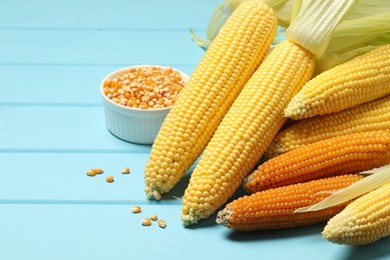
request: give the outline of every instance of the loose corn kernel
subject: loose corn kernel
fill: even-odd
[[[264,1],[256,0],[247,0],[236,9],[221,29],[211,45],[206,52],[174,105],[168,114],[155,140],[145,171],[145,191],[148,198],[160,200],[162,194],[168,193],[197,159],[216,130],[219,124],[247,81],[262,61],[271,43],[277,27],[277,18],[274,12]]]
[[[150,218],[152,221],[156,221],[158,219],[157,215],[153,214],[150,216]]]
[[[352,59],[320,74],[306,84],[296,95],[287,106],[284,113],[288,117],[294,119],[299,119],[336,112],[383,97],[390,94],[390,88],[388,87],[390,83],[390,44],[387,44]]]
[[[244,231],[278,229],[296,227],[327,221],[341,211],[349,202],[341,204],[323,210],[301,213],[295,213],[296,209],[318,203],[330,195],[329,191],[341,189],[346,187],[364,178],[363,175],[355,174],[337,176],[275,188],[257,192],[237,199],[226,205],[226,207],[217,214],[217,223],[221,224],[232,229]]]
[[[148,218],[144,218],[144,220],[143,218],[141,222],[143,226],[150,226],[151,224],[151,220]]]
[[[362,196],[351,203],[341,212],[329,220],[322,233],[325,238],[334,243],[350,245],[362,245],[374,242],[384,237],[390,236],[390,183],[389,183]]]
[[[158,226],[161,228],[166,228],[166,226],[167,226],[165,221],[163,220],[159,220],[158,222]]]
[[[93,170],[97,173],[95,174],[102,174],[104,172],[102,168],[97,167]]]
[[[92,177],[96,175],[96,171],[92,169],[90,169],[86,171],[86,173],[87,175]]]
[[[110,183],[114,182],[114,177],[110,175],[111,176],[106,176],[106,180],[109,184]]]
[[[135,213],[140,213],[141,211],[141,207],[139,206],[135,206],[132,208],[132,212]]]
[[[285,40],[278,44],[250,78],[225,116],[205,149],[202,156],[191,175],[189,184],[183,196],[183,208],[181,218],[185,226],[195,224],[201,219],[206,219],[225,203],[234,193],[259,160],[266,149],[283,124],[286,119],[283,115],[283,110],[289,101],[294,95],[312,75],[314,68],[314,55],[297,44],[289,40]],[[206,203],[206,199],[210,199],[210,203]]]
[[[327,139],[303,146],[289,152],[282,154],[267,161],[262,164],[251,174],[244,181],[244,187],[249,192],[254,192],[286,185],[303,182],[320,178],[343,174],[361,172],[385,165],[390,163],[390,131],[382,130],[348,134]]]
[[[121,172],[123,174],[129,174],[130,172],[130,171],[129,167],[124,167]]]
[[[178,97],[185,83],[180,73],[168,66],[164,68],[153,66],[147,66],[145,67],[137,67],[131,68],[117,76],[104,82],[104,93],[110,100],[121,105],[135,108],[150,109],[154,109],[168,107],[172,105]]]

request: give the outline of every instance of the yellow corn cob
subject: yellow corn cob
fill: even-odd
[[[303,146],[289,152],[273,158],[260,165],[254,172],[245,179],[244,186],[246,190],[253,193],[261,190],[283,186],[317,179],[336,175],[360,172],[383,166],[390,163],[390,131],[382,130],[384,131],[375,131],[355,133],[334,137]]]
[[[183,196],[182,220],[185,225],[190,225],[208,217],[224,204],[240,185],[244,178],[248,175],[262,155],[284,122],[283,110],[291,98],[311,77],[314,67],[314,59],[311,53],[293,42],[286,40],[278,44],[256,71],[247,83],[225,116],[206,148],[198,164],[191,175],[190,183]]]
[[[378,130],[390,130],[390,95],[380,99],[365,103],[361,105],[335,113],[304,119],[293,125],[289,126],[285,129],[279,132],[270,145],[265,153],[265,157],[269,159],[300,147],[300,146],[312,143],[329,138],[346,134],[360,132]]]
[[[179,98],[167,116],[155,140],[145,171],[146,195],[150,198],[160,199],[162,194],[168,192],[180,179],[200,155],[227,111],[247,81],[262,61],[274,37],[277,25],[277,18],[271,8],[261,0],[248,0],[238,7],[222,28],[220,32],[208,49],[186,85],[182,91]]]
[[[299,119],[336,112],[385,96],[390,94],[390,45],[385,45],[337,66],[320,74],[305,85],[291,101],[285,111],[286,116],[293,119]]]
[[[323,236],[330,241],[338,244],[357,245],[368,244],[390,235],[390,183],[384,185],[381,187],[364,195],[348,205],[345,209],[328,221],[328,222],[323,232]]]
[[[326,191],[344,188],[363,178],[361,175],[355,174],[331,177],[267,190],[258,192],[250,195],[239,198],[230,203],[222,210],[217,214],[217,223],[222,224],[229,228],[245,231],[275,229],[288,228],[312,224],[326,221],[341,211],[348,204],[345,203],[322,210],[302,213],[294,213],[296,209],[317,203],[330,195]]]

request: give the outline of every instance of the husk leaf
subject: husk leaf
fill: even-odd
[[[390,182],[390,164],[373,170],[374,173],[360,180],[345,188],[339,190],[333,191],[329,191],[331,195],[318,203],[310,206],[300,208],[295,211],[295,213],[300,213],[312,211],[316,211],[328,208],[351,200],[378,188],[385,184]],[[365,174],[366,174],[370,171],[366,171]]]
[[[337,65],[345,62],[356,56],[363,54],[379,46],[390,44],[390,0],[360,0],[348,11],[343,19],[333,30],[331,37],[318,38],[317,41],[322,41],[321,46],[313,49],[317,59],[316,66],[316,74],[329,69]],[[306,5],[311,0],[265,0],[274,10],[277,14],[280,27],[279,27],[275,38],[273,44],[277,44],[280,40],[285,39],[285,30],[300,12],[305,12],[303,8],[307,9]],[[218,5],[210,19],[207,31],[207,39],[200,39],[191,29],[190,32],[196,44],[206,50],[209,45],[228,18],[238,5],[245,0],[225,0],[219,5]],[[316,45],[314,42],[304,47],[310,48]],[[304,25],[301,25],[302,28],[309,28]],[[301,44],[306,44],[297,40]],[[334,3],[340,3],[338,0]],[[318,30],[316,34],[320,34]],[[305,38],[309,36],[301,36]]]

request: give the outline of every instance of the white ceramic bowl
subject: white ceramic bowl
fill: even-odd
[[[133,108],[116,103],[110,100],[104,93],[103,89],[105,81],[127,71],[131,68],[152,66],[161,68],[165,68],[165,66],[150,65],[138,65],[120,69],[111,73],[104,78],[101,83],[100,90],[104,107],[106,126],[113,135],[125,141],[140,144],[152,144],[164,120],[170,109],[170,107],[154,109],[147,109]],[[171,69],[180,73],[185,84],[190,77],[186,74],[174,68]]]

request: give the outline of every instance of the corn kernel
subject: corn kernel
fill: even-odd
[[[166,228],[166,222],[163,220],[159,220],[158,222],[158,226],[161,228]]]
[[[87,175],[92,177],[96,175],[96,171],[92,169],[90,169],[86,171],[86,173]]]
[[[102,168],[97,167],[93,170],[97,173],[95,174],[102,174],[104,172]]]
[[[121,172],[123,174],[129,174],[130,172],[130,171],[129,167],[124,167]]]
[[[156,221],[158,219],[157,215],[153,214],[150,216],[150,218],[152,221]]]
[[[142,211],[140,206],[135,206],[132,208],[132,212],[135,213],[140,213]]]
[[[143,226],[150,226],[151,224],[151,220],[148,218],[144,218],[144,220],[143,218],[141,222]]]
[[[107,176],[106,179],[107,182],[110,183],[114,182],[114,177],[112,176]]]

